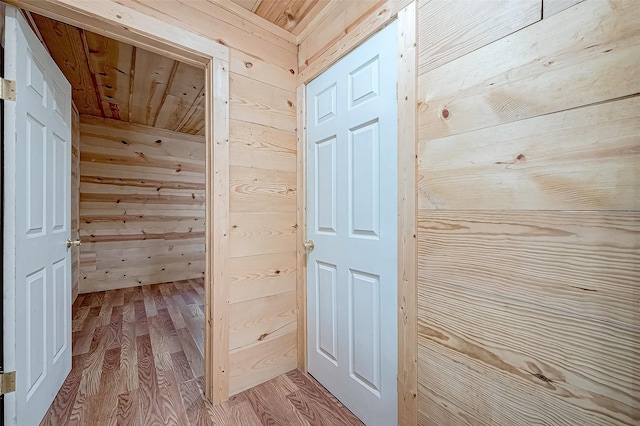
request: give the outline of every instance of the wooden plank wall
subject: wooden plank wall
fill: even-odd
[[[245,20],[212,2],[190,1],[121,0],[121,4],[150,16],[200,34],[228,46],[230,50],[230,257],[229,261],[230,281],[230,395],[235,394],[296,367],[296,133],[296,103],[297,45],[280,37],[268,26],[261,26]]]
[[[81,252],[81,275],[80,292],[84,293],[185,279],[204,277],[204,242],[205,138],[176,132],[113,120],[82,116],[80,128],[80,232],[82,241]]]
[[[475,2],[462,0],[420,1],[419,6],[419,262],[418,269],[419,425],[490,424],[639,424],[640,418],[640,124],[640,4],[634,0],[543,0]]]

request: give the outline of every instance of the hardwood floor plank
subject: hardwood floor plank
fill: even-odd
[[[141,359],[153,356],[152,343],[149,334],[145,334],[136,338],[136,344],[138,361],[139,363]]]
[[[120,371],[121,358],[121,354],[122,348],[120,346],[110,349],[105,352],[103,364],[103,374],[116,371]]]
[[[73,360],[72,369],[42,422],[40,426],[91,426],[204,425],[242,426],[275,425],[361,425],[359,421],[327,391],[310,377],[294,371],[232,397],[224,403],[214,406],[203,398],[204,376],[203,344],[204,338],[204,280],[197,279],[80,295],[73,306]]]
[[[184,352],[191,366],[194,376],[197,377],[204,375],[203,360],[203,356],[193,340],[193,337],[187,329],[181,329],[176,331],[177,332],[182,344]]]
[[[191,366],[184,352],[180,351],[171,354],[173,365],[173,369],[178,383],[183,383],[195,379],[192,371]]]
[[[173,364],[171,356],[168,352],[154,355],[156,366],[160,398],[159,403],[162,415],[166,424],[187,425],[188,421],[187,415],[173,370]]]
[[[72,369],[62,386],[51,406],[46,416],[40,424],[42,426],[51,426],[64,425],[71,416],[82,377],[86,355],[85,354],[72,357]]]
[[[123,393],[118,396],[117,421],[118,426],[122,425],[123,426],[137,425],[141,424],[142,420],[139,413],[139,392],[137,388],[128,392]]]
[[[120,368],[122,372],[121,381],[121,392],[124,393],[138,389],[138,376],[137,365],[138,361],[137,350],[137,341],[135,335],[135,324],[126,321],[123,325],[123,330],[121,342]]]
[[[159,404],[159,389],[155,363],[153,355],[138,358],[139,395],[140,414],[146,425],[152,426],[157,425],[165,425],[165,424]]]
[[[244,392],[252,407],[261,421],[263,425],[274,424],[286,424],[293,420],[296,424],[309,425],[304,416],[287,400],[287,395],[298,390],[285,375],[279,377],[250,389]]]
[[[289,400],[300,410],[306,406],[311,408],[306,408],[320,419],[320,424],[327,425],[362,425],[362,422],[324,388],[313,379],[297,370],[295,370],[285,374],[300,390],[294,394],[290,395]],[[300,408],[296,405],[298,402],[301,406]],[[313,401],[312,405],[308,404]]]
[[[190,425],[199,425],[203,422],[206,415],[206,411],[205,402],[202,398],[200,390],[195,380],[190,380],[179,385],[180,391],[188,419]]]

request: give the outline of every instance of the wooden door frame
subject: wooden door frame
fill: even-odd
[[[220,43],[110,0],[83,2],[75,0],[5,0],[9,4],[166,56],[205,69],[206,112],[205,117],[206,158],[205,241],[206,263],[205,278],[205,396],[214,404],[226,401],[229,395],[229,329],[228,314],[229,200],[229,49]]]
[[[393,20],[398,19],[398,176],[398,376],[398,425],[417,425],[417,32],[417,6],[414,0],[396,11],[388,11],[384,16],[374,12],[352,32],[358,34],[348,41],[348,48],[333,56],[324,60],[321,66],[310,69],[301,77],[297,92],[298,109],[297,114],[297,195],[297,247],[298,369],[307,373],[307,284],[306,280],[307,268],[304,244],[306,237],[306,85],[336,62]]]

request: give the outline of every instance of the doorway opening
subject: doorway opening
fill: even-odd
[[[193,203],[199,202],[200,212],[204,209],[203,217],[188,216],[197,224],[167,234],[162,227],[162,232],[148,232],[143,241],[158,240],[175,240],[175,244],[161,248],[154,246],[160,253],[150,256],[169,256],[168,252],[175,254],[176,247],[183,245],[184,240],[200,239],[200,247],[205,245],[212,250],[199,249],[195,247],[182,248],[181,257],[192,257],[184,265],[180,262],[179,270],[190,269],[183,266],[194,266],[200,275],[199,277],[189,277],[181,283],[191,288],[183,288],[187,295],[182,298],[186,305],[191,305],[199,318],[205,330],[199,332],[201,344],[193,344],[200,353],[204,352],[205,362],[201,362],[203,376],[199,377],[201,388],[208,399],[218,402],[226,399],[228,392],[225,379],[227,357],[226,342],[223,333],[215,333],[219,340],[214,343],[211,330],[224,330],[220,320],[212,316],[214,295],[215,291],[224,291],[222,284],[225,280],[225,256],[227,219],[226,215],[228,192],[228,49],[212,41],[165,24],[165,28],[150,28],[148,21],[134,22],[124,28],[121,11],[110,10],[101,16],[93,11],[89,13],[74,8],[46,3],[38,3],[26,6],[36,13],[76,24],[80,27],[91,28],[98,31],[102,35],[112,35],[121,42],[129,43],[137,55],[143,49],[149,49],[149,53],[166,53],[172,61],[179,60],[185,63],[177,63],[170,69],[176,69],[175,75],[185,66],[196,67],[204,82],[198,91],[203,100],[197,105],[198,96],[179,121],[170,113],[180,108],[171,108],[167,114],[173,120],[174,130],[183,130],[190,127],[198,110],[204,116],[200,122],[201,128],[191,133],[199,133],[198,138],[204,139],[204,143],[200,143],[197,149],[205,148],[197,160],[203,164],[197,165],[182,157],[178,169],[204,175],[204,179],[197,189],[193,187],[194,182],[180,182],[173,188],[153,188],[145,186],[155,179],[143,179],[139,176],[130,177],[109,175],[104,172],[89,175],[85,182],[93,192],[87,192],[84,198],[87,203],[112,202],[116,204],[124,204],[121,200],[126,197],[128,201],[137,201],[135,194],[125,192],[114,201],[107,201],[114,194],[97,190],[98,185],[109,185],[121,188],[128,186],[122,183],[136,183],[139,187],[158,192],[166,192],[162,200],[172,202],[182,196],[181,201],[191,199]],[[113,84],[109,84],[112,88],[107,87],[106,81],[103,88],[97,84],[101,99],[96,96],[96,105],[102,109],[103,117],[96,118],[84,117],[85,122],[80,125],[81,140],[83,133],[92,134],[93,146],[99,146],[99,139],[113,141],[114,138],[119,138],[119,142],[124,148],[145,145],[148,141],[138,139],[146,132],[121,128],[132,123],[112,123],[111,130],[104,131],[103,121],[119,121],[117,115],[131,117],[132,112],[123,115],[115,96],[104,91],[100,94],[100,89],[117,90]],[[104,258],[104,263],[99,267],[96,251],[95,258],[95,271],[88,270],[83,276],[87,282],[92,278],[97,278],[99,274],[92,275],[88,272],[98,272],[98,268],[103,266],[120,270],[123,279],[135,274],[144,283],[139,277],[153,272],[137,262],[134,267],[128,267],[135,273],[125,273],[121,265],[131,260],[130,252],[121,252],[118,259]],[[101,216],[97,219],[94,211],[89,213],[93,219],[85,222],[87,226],[94,229],[85,229],[88,241],[88,249],[95,248],[95,244],[111,242],[118,245],[121,241],[105,241],[104,227],[111,219]],[[77,305],[85,305],[88,317],[91,310],[96,311],[98,307],[102,313],[109,291],[116,292],[111,289],[96,297],[84,297]],[[148,291],[140,290],[143,294],[142,304],[147,312],[146,300],[153,301],[156,306],[156,315],[158,310],[166,312],[170,318],[169,310],[164,303],[164,309],[157,307],[163,304],[156,296],[164,294],[162,288],[147,288]],[[91,148],[95,150],[91,163],[99,163],[98,158],[115,158],[115,161],[108,161],[101,167],[117,165],[124,167],[126,160],[110,153],[100,152],[100,148]],[[151,144],[154,148],[174,149],[178,145],[167,142],[172,138],[164,133],[162,138],[153,134],[154,139]],[[135,226],[136,216],[132,216],[120,221],[122,228],[114,234],[120,236],[123,241],[128,241],[128,225]],[[139,149],[132,155],[134,164],[159,159]],[[172,105],[181,104],[180,100],[172,104],[171,93],[163,92],[161,103]],[[87,40],[84,45],[84,53],[91,55],[96,49],[88,47],[93,43]],[[91,266],[93,254],[83,255],[83,264]],[[166,225],[169,221],[166,215],[162,214],[154,214],[159,221]],[[168,191],[186,190],[188,185],[192,186],[188,196]],[[17,339],[14,330],[13,335],[9,332],[9,342],[5,342],[5,348],[11,347],[11,339]],[[15,409],[9,400],[9,418],[15,418]],[[129,130],[132,135],[127,138],[120,138],[119,132]],[[166,158],[154,173],[162,174],[162,168],[168,164]],[[159,271],[168,273],[172,271],[169,262]],[[126,299],[127,295],[123,291],[122,295],[111,295],[112,303],[114,297]],[[125,72],[116,66],[116,76],[122,77]],[[102,95],[111,97],[112,102],[103,103]],[[171,345],[167,339],[159,339],[162,345]],[[119,313],[117,308],[115,316],[126,314],[123,307]],[[195,149],[197,142],[190,140],[188,145]],[[32,28],[38,28],[35,22],[36,18],[32,18]],[[182,96],[188,96],[191,92],[185,89]],[[102,281],[106,282],[107,273],[105,269]],[[130,85],[136,74],[130,73]],[[200,255],[205,255],[204,260],[195,260]],[[125,216],[124,210],[115,216]],[[157,118],[157,122],[162,121],[161,113]],[[99,306],[95,303],[101,298],[103,299]],[[218,312],[222,312],[226,309],[222,305]],[[213,201],[214,196],[218,201],[214,207]],[[191,137],[186,135],[179,138],[180,140]],[[176,31],[181,33],[181,37],[176,37]],[[137,313],[134,303],[133,316]],[[11,283],[5,280],[5,287]],[[109,329],[114,310],[109,321]],[[111,248],[117,250],[128,250],[128,248],[119,249]],[[189,149],[182,146],[183,150],[189,151]],[[100,280],[94,279],[93,285]],[[155,35],[160,31],[164,35]],[[179,217],[183,217],[179,214],[171,217]],[[79,290],[84,291],[80,283]],[[216,240],[216,247],[211,243]],[[180,287],[174,284],[173,289]],[[137,294],[133,291],[129,296]],[[5,337],[7,337],[6,328],[5,323]],[[190,304],[187,298],[194,302]],[[128,247],[134,251],[135,247]],[[217,141],[214,147],[213,140]],[[219,263],[222,267],[216,268]],[[82,177],[80,172],[78,180]],[[108,16],[110,12],[114,16]],[[108,106],[106,112],[104,106]],[[212,178],[215,172],[216,178]],[[157,197],[163,197],[161,193]],[[197,192],[203,194],[198,196]]]
[[[73,330],[73,372],[84,378],[92,370],[100,371],[100,361],[120,364],[118,374],[128,376],[121,394],[140,388],[138,368],[141,362],[155,372],[162,356],[172,356],[172,362],[188,365],[195,380],[204,388],[205,262],[205,85],[204,70],[144,49],[29,12],[25,12],[33,29],[71,85],[74,110],[72,124],[72,239],[83,243],[72,250]],[[100,389],[93,387],[84,390],[85,398]],[[102,358],[95,351],[104,351]]]

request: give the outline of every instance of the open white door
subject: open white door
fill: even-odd
[[[5,395],[5,424],[38,425],[71,369],[71,255],[66,243],[70,237],[71,87],[31,30],[20,12],[12,7],[7,7],[5,21],[5,78],[16,81],[16,101],[4,101],[4,156],[5,190],[4,235],[5,269],[3,279],[4,301],[4,353],[6,370],[16,372],[16,392]]]
[[[307,85],[307,237],[315,242],[315,250],[309,253],[307,275],[308,371],[356,415],[368,425],[392,426],[397,423],[397,92],[397,23],[392,23]]]

